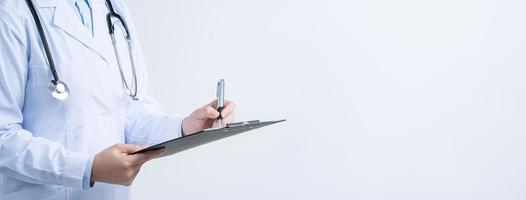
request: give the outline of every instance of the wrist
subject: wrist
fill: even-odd
[[[182,120],[180,129],[181,131],[181,135],[183,136],[187,135],[191,133],[191,127],[188,127],[192,125],[190,124],[189,123],[189,117],[186,117]]]

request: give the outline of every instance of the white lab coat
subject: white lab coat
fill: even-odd
[[[108,11],[104,0],[91,0],[93,16],[93,37],[88,29],[84,28],[73,10],[66,0],[35,0],[35,5],[43,23],[60,78],[71,88],[71,96],[65,101],[54,99],[48,92],[48,84],[52,77],[34,21],[24,0],[0,0],[0,200],[21,200],[32,199],[61,200],[65,199],[84,200],[129,199],[129,187],[100,183],[89,189],[83,189],[83,183],[86,166],[96,153],[116,143],[149,144],[180,136],[181,117],[177,115],[168,115],[160,110],[150,91],[143,59],[135,29],[127,9],[120,0],[112,1],[117,12],[123,16],[129,27],[133,41],[139,85],[138,96],[140,101],[134,101],[130,99],[124,89],[119,73],[105,18]],[[127,48],[123,37],[117,34],[124,63],[124,70],[129,77],[130,69],[127,57]]]

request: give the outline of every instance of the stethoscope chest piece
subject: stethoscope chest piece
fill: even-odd
[[[61,81],[56,81],[54,80],[49,83],[48,88],[49,93],[55,98],[59,100],[66,100],[69,96],[70,92],[68,87],[65,83]]]

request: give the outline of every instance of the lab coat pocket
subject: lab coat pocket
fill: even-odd
[[[53,97],[49,92],[48,88],[49,84],[52,79],[51,73],[47,65],[31,65],[30,79],[28,83],[32,92],[26,93],[26,101],[31,101],[31,105],[35,105],[36,111],[38,114],[38,118],[47,125],[52,128],[59,129],[71,129],[76,127],[77,123],[67,116],[73,112],[68,108],[73,98],[69,98],[65,100],[59,100]],[[58,65],[57,67],[61,80],[64,80],[63,77],[68,77],[67,70],[58,70],[60,69],[69,67],[66,65]],[[68,84],[67,79],[64,83]]]
[[[65,190],[63,187],[59,186],[55,186],[41,185],[42,186],[37,186],[26,189],[24,189],[14,192],[5,194],[4,196],[0,195],[0,199],[13,200],[19,200],[17,199],[24,200],[59,200],[65,199]]]

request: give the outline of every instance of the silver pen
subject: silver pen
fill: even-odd
[[[218,128],[219,127],[223,127],[223,122],[221,114],[222,109],[223,111],[224,105],[224,98],[225,82],[222,78],[218,83],[217,88],[217,111],[220,113],[217,119]]]

